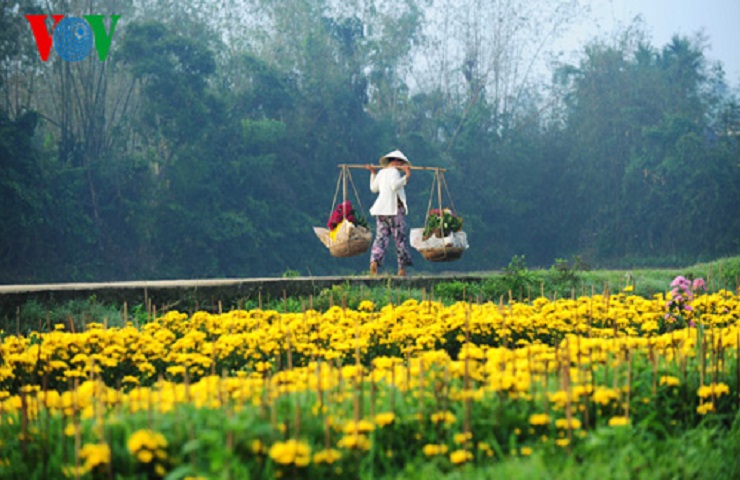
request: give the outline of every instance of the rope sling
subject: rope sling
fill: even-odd
[[[339,230],[332,235],[333,231],[319,227],[314,227],[315,233],[328,248],[332,256],[342,258],[356,256],[365,252],[370,248],[372,241],[372,233],[367,227],[354,224],[347,219],[348,213],[347,208],[342,208],[342,222],[335,228]],[[364,218],[364,210],[358,192],[351,175],[349,167],[345,165],[340,165],[340,172],[338,177],[331,209],[330,216],[336,210],[340,186],[342,193],[342,204],[347,206],[348,181],[351,186],[361,213]]]
[[[443,204],[442,186],[443,186],[449,200],[451,208],[451,212],[457,212],[444,175],[444,170],[440,169],[436,169],[432,183],[424,224],[425,226],[429,223],[429,218],[432,214],[432,203],[436,185],[438,208],[438,223],[440,226],[436,230],[440,230],[437,232],[427,232],[425,227],[425,234],[422,240],[427,240],[427,234],[435,234],[441,238],[447,237],[447,233],[455,234],[458,232],[446,232],[444,220],[445,210]],[[417,249],[427,261],[436,262],[445,262],[454,261],[460,259],[467,246],[448,245],[448,242],[442,241],[440,246]]]

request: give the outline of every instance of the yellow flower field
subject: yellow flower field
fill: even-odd
[[[724,291],[699,295],[669,312],[671,293],[644,299],[629,292],[553,300],[545,298],[507,304],[458,302],[448,307],[438,302],[409,300],[399,305],[376,305],[366,300],[355,310],[333,307],[324,312],[281,313],[269,310],[236,310],[221,314],[169,312],[147,324],[112,327],[90,322],[82,332],[68,332],[64,325],[25,336],[3,334],[0,351],[0,477],[30,474],[36,468],[75,478],[159,478],[178,471],[178,478],[212,478],[218,471],[251,472],[252,477],[354,478],[367,461],[389,473],[416,458],[428,458],[449,469],[542,451],[570,450],[597,428],[630,428],[642,421],[659,422],[667,432],[698,424],[704,417],[735,415],[738,409],[738,346],[740,342],[740,299],[734,292]]]

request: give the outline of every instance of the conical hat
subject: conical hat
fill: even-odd
[[[385,167],[389,164],[391,160],[396,159],[406,162],[410,165],[410,161],[406,157],[400,150],[395,150],[380,158],[379,161],[380,165]]]

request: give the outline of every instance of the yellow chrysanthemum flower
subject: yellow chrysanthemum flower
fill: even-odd
[[[326,463],[327,464],[331,464],[335,462],[341,458],[341,452],[337,450],[333,449],[324,449],[326,450],[321,450],[315,453],[313,457],[313,462],[316,464]]]
[[[457,433],[453,435],[453,439],[454,443],[458,444],[462,444],[472,439],[472,435],[471,431],[466,433]]]
[[[454,464],[461,464],[473,460],[473,457],[472,453],[466,450],[461,449],[453,451],[450,455],[450,461]]]
[[[530,416],[529,423],[532,425],[537,426],[548,425],[550,422],[550,417],[546,414],[543,413],[539,414],[533,414]]]
[[[100,465],[105,465],[110,463],[111,459],[111,451],[108,444],[103,443],[101,444],[85,444],[79,451],[80,459],[84,461],[85,470],[90,471]]]
[[[664,375],[660,377],[659,384],[662,386],[666,386],[673,387],[678,386],[680,385],[680,381],[677,377]]]
[[[386,412],[384,413],[380,413],[375,416],[375,422],[379,427],[383,427],[392,423],[395,419],[395,414],[391,412]]]
[[[364,301],[361,301],[358,307],[358,311],[363,312],[370,312],[374,311],[375,307],[375,305],[372,301],[366,300],[362,300]]]
[[[344,436],[338,441],[337,446],[343,448],[360,450],[367,451],[371,448],[371,443],[367,436],[360,434],[356,435],[352,434],[349,434]]]
[[[449,425],[455,423],[457,419],[453,413],[448,411],[440,412],[431,414],[431,421],[436,424],[440,423],[444,423]]]
[[[421,449],[425,456],[432,456],[443,455],[447,453],[448,449],[447,445],[437,444],[427,444]]]
[[[707,398],[713,396],[717,397],[725,394],[729,394],[729,386],[723,383],[711,383],[713,384],[700,386],[696,394],[702,399]]]
[[[154,455],[152,451],[145,449],[141,449],[143,450],[139,450],[136,454],[137,459],[142,463],[151,463],[154,457]]]
[[[289,465],[293,464],[299,467],[304,467],[308,465],[310,461],[310,446],[306,443],[297,441],[293,438],[285,442],[278,442],[272,445],[269,451],[270,458],[277,463],[283,465]]]
[[[630,420],[628,417],[622,416],[614,416],[616,417],[611,417],[608,422],[608,425],[614,427],[621,426],[625,426],[630,424]]]
[[[581,421],[576,418],[571,418],[569,423],[566,418],[560,418],[555,421],[555,426],[560,429],[567,429],[576,430],[581,428]]]

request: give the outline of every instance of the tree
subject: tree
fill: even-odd
[[[701,43],[677,36],[659,52],[643,42],[625,39],[615,46],[596,43],[589,46],[579,67],[560,71],[572,81],[568,101],[567,134],[570,145],[566,183],[575,194],[567,225],[579,226],[584,244],[597,258],[614,259],[629,257],[693,258],[699,252],[727,252],[728,241],[721,250],[709,240],[711,235],[724,238],[726,215],[724,193],[728,187],[723,179],[736,177],[730,166],[731,160],[708,122],[715,101],[705,87],[715,81],[705,70]]]

